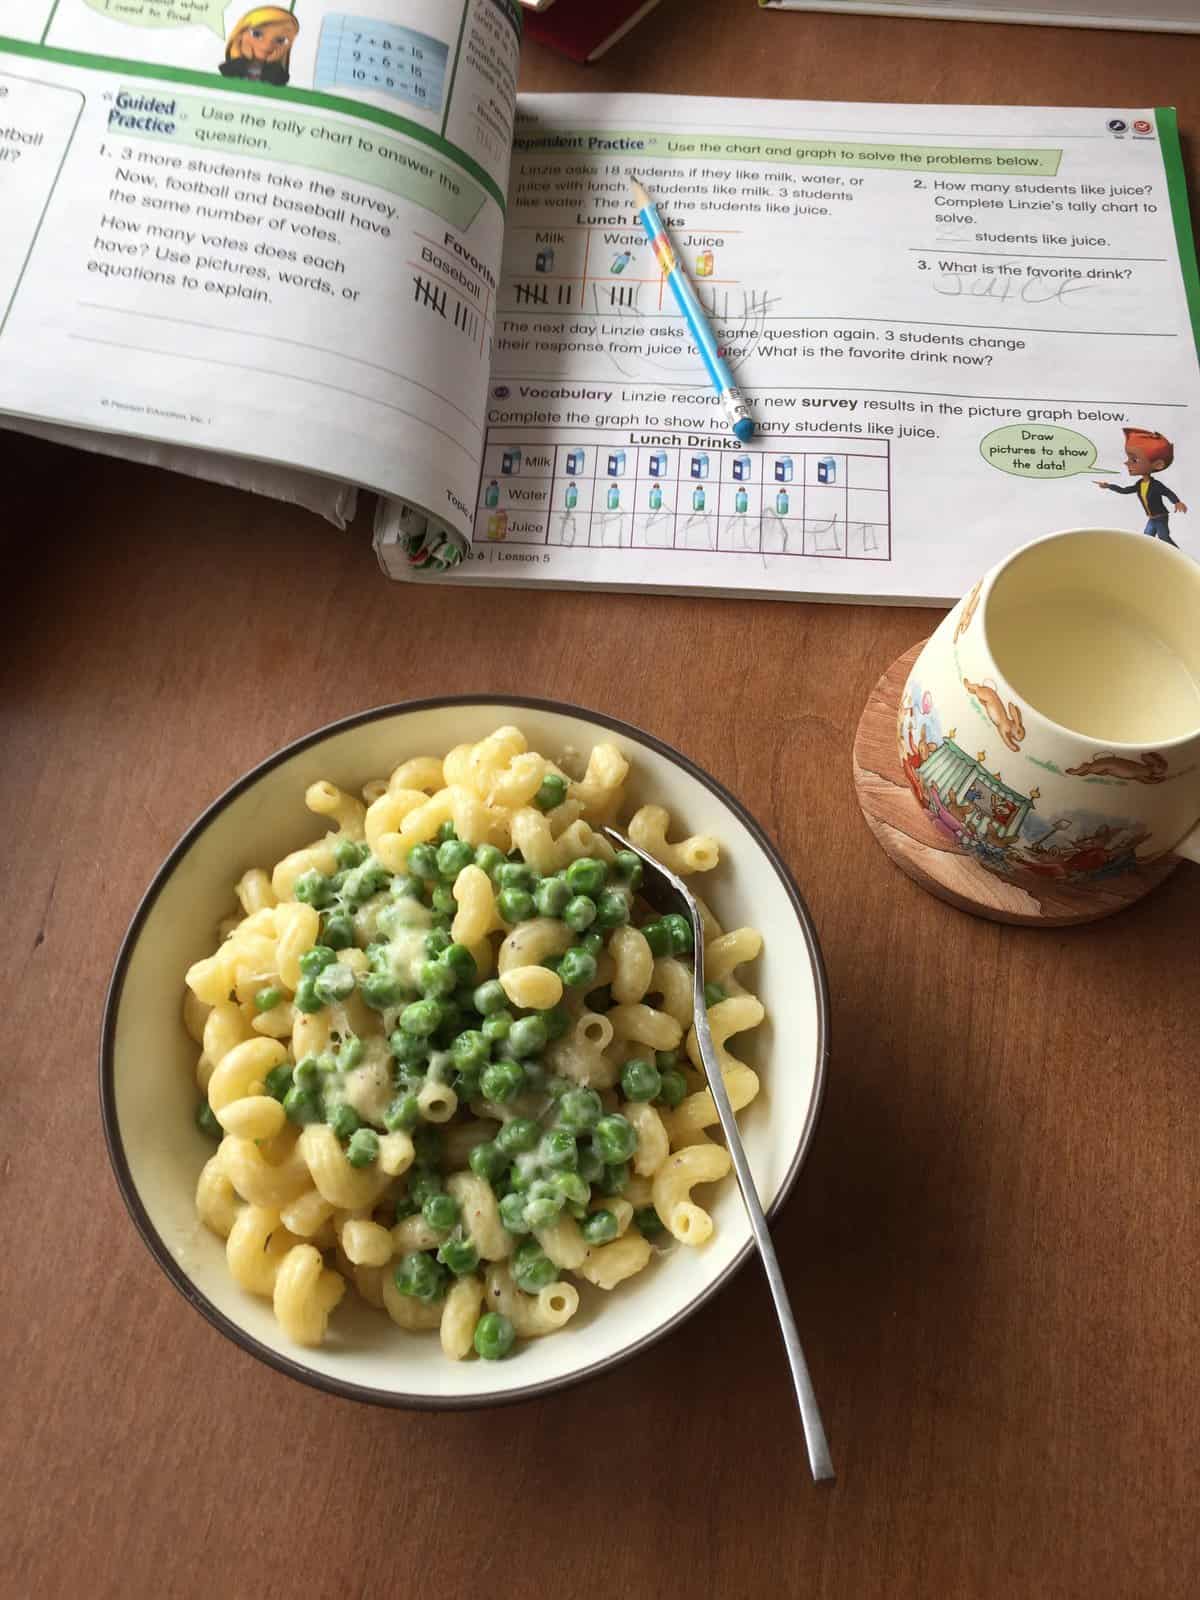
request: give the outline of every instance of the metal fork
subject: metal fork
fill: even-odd
[[[711,1032],[704,997],[704,929],[698,906],[683,880],[610,826],[599,830],[619,849],[633,853],[643,862],[650,900],[660,907],[663,900],[676,902],[689,919],[694,939],[694,1018],[698,1044],[708,1082],[773,1299],[784,1342],[803,1425],[812,1474],[816,1481],[833,1481],[835,1476],[824,1428],[782,1273],[725,1085]]]

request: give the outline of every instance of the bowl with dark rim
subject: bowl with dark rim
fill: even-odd
[[[778,851],[748,811],[720,782],[667,743],[620,720],[565,703],[516,697],[478,696],[422,700],[368,710],[317,730],[264,759],[203,811],[162,863],[133,918],[116,960],[105,1009],[100,1056],[100,1090],[104,1131],[118,1187],[138,1232],[170,1281],[215,1328],[273,1369],[340,1397],[391,1406],[454,1409],[519,1401],[597,1376],[646,1349],[704,1306],[752,1254],[752,1238],[733,1178],[697,1193],[716,1224],[713,1238],[698,1250],[678,1245],[659,1253],[646,1270],[607,1294],[581,1282],[580,1312],[558,1335],[524,1342],[504,1361],[449,1361],[435,1334],[407,1334],[348,1290],[317,1350],[290,1345],[276,1322],[270,1302],[247,1294],[229,1277],[223,1243],[196,1219],[196,1179],[214,1148],[194,1123],[196,1046],[180,1022],[184,972],[216,945],[216,925],[234,909],[233,886],[246,868],[272,864],[325,831],[302,800],[308,784],[324,778],[353,793],[414,755],[444,753],[508,723],[521,726],[531,747],[551,757],[611,740],[632,763],[620,822],[642,803],[662,804],[672,815],[672,838],[699,832],[717,836],[723,855],[718,869],[692,880],[727,930],[750,923],[764,933],[764,953],[737,975],[767,1008],[764,1025],[731,1041],[731,1050],[758,1070],[763,1090],[739,1118],[746,1147],[768,1215],[777,1211],[791,1190],[812,1142],[822,1101],[829,1045],[827,990],[817,936],[804,900]]]

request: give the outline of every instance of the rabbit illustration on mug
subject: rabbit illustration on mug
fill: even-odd
[[[1019,707],[1011,701],[1005,706],[995,688],[990,685],[972,682],[964,678],[963,683],[968,692],[975,696],[1007,747],[1014,752],[1019,752],[1025,733],[1022,715]]]

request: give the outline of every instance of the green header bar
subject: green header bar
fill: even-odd
[[[513,150],[518,153],[555,152],[601,155],[640,155],[660,158],[785,163],[798,166],[871,168],[876,170],[1053,176],[1059,171],[1061,150],[931,146],[852,141],[836,138],[818,141],[768,137],[585,130],[566,132],[535,131],[518,127]]]
[[[1156,108],[1155,114],[1182,278],[1195,342],[1200,353],[1200,273],[1197,268],[1196,250],[1190,213],[1186,179],[1178,130],[1176,110],[1172,108]]]
[[[0,34],[0,53],[66,66],[205,89],[222,94],[244,95],[258,101],[274,101],[333,112],[377,125],[433,149],[474,179],[506,215],[506,198],[489,173],[464,150],[429,129],[409,119],[345,97],[312,90],[278,87],[141,61],[90,54],[37,45]]]

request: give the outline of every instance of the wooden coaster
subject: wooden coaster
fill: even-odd
[[[896,660],[875,686],[860,719],[854,743],[854,782],[858,800],[867,824],[889,858],[923,889],[963,911],[1006,923],[1049,927],[1064,926],[1096,920],[1132,905],[1160,883],[1177,867],[1179,858],[1171,856],[1083,888],[1024,872],[1004,879],[961,852],[918,802],[901,768],[897,744],[898,705],[910,671],[923,645],[921,641]]]

